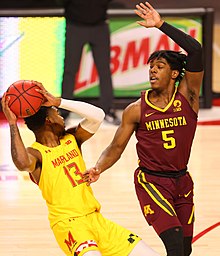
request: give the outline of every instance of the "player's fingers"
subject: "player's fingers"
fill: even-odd
[[[34,80],[31,80],[31,82],[35,84],[41,86],[39,87],[43,87],[42,83]]]
[[[144,18],[142,17],[143,13],[142,12],[138,10],[134,10],[134,11],[139,17]]]
[[[6,95],[8,94],[4,93],[2,97],[1,103],[2,105],[2,109],[3,111],[10,110],[9,106],[8,106],[10,98],[11,97]]]
[[[137,10],[135,10],[135,12],[139,17],[144,18],[145,16],[149,11],[147,7],[142,3],[140,5],[136,5]]]
[[[38,86],[41,90],[46,91],[46,90],[42,83],[37,81],[31,80],[32,83]]]
[[[4,102],[5,101],[6,93],[4,93],[2,97],[1,102]]]
[[[8,104],[10,100],[10,96],[6,96],[5,99],[5,103],[8,107]]]
[[[137,3],[136,8],[140,13],[142,13],[144,9],[138,4]]]
[[[85,171],[82,176],[84,182],[86,182],[86,185],[89,186],[90,185],[90,181],[89,172],[87,171]]]
[[[86,183],[88,186],[92,184],[90,183],[93,183],[97,180],[90,178]]]
[[[91,184],[91,182],[89,181],[85,183],[87,184],[85,185],[90,186]]]
[[[41,89],[36,89],[38,88],[34,89],[44,95],[46,95],[48,93],[44,86],[43,85],[43,84],[37,81],[31,80],[31,82],[39,87]]]
[[[154,9],[152,5],[148,2],[145,2],[146,7],[150,10],[153,11]]]
[[[2,109],[4,109],[5,103],[5,93],[4,93],[1,100]]]
[[[5,106],[8,106],[8,104],[10,100],[10,96],[7,96],[7,93],[4,93],[2,98],[2,102],[3,102]]]
[[[146,13],[151,12],[151,11],[153,8],[153,7],[149,5],[148,6],[148,2],[146,2],[147,4],[147,5],[146,5],[142,3],[140,3],[140,5],[142,8],[142,12],[146,14]]]
[[[89,179],[89,173],[87,172],[83,173],[82,176],[84,181],[88,181]]]
[[[36,88],[35,90],[40,93],[47,98],[49,96],[51,96],[51,94],[47,91],[44,89],[38,89]]]
[[[142,12],[144,10],[148,10],[148,8],[144,3],[140,3],[140,5],[142,9]]]

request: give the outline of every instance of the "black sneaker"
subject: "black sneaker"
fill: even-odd
[[[120,120],[115,114],[113,111],[110,111],[110,112],[106,114],[104,120],[105,118],[105,121],[111,124],[116,125],[118,125],[116,126],[120,125],[121,121]]]

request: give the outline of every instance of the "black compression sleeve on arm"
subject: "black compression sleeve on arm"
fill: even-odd
[[[188,53],[186,66],[186,70],[192,72],[199,72],[203,70],[203,54],[202,48],[200,43],[189,35],[188,35],[180,30],[165,22],[164,22],[160,28],[159,29],[164,33],[167,35],[175,42]]]

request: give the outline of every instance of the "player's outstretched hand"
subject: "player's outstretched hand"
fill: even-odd
[[[139,21],[137,22],[138,24],[147,28],[155,27],[159,28],[163,23],[163,21],[161,18],[160,14],[147,2],[143,3],[141,3],[136,5],[136,9],[134,10],[137,15],[145,21]]]
[[[42,104],[42,106],[54,106],[59,107],[60,103],[61,103],[61,99],[54,96],[46,90],[44,86],[43,87],[42,83],[36,81],[32,81],[32,83],[36,84],[40,89],[35,89],[39,92],[45,97],[45,101]]]
[[[89,185],[94,182],[95,182],[99,179],[101,172],[98,168],[94,167],[91,168],[87,170],[83,173],[83,177],[84,181],[88,184],[86,185]]]

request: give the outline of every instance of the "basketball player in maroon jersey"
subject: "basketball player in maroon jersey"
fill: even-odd
[[[162,20],[159,13],[147,2],[136,5],[136,14],[143,19],[139,24],[147,28],[153,27],[157,28],[168,36],[187,52],[187,55],[175,51],[165,50],[154,52],[149,58],[148,62],[150,66],[149,74],[151,89],[141,93],[141,98],[127,107],[123,112],[121,125],[119,126],[111,143],[103,152],[94,167],[86,171],[84,178],[89,183],[94,182],[99,178],[100,174],[113,165],[121,156],[131,136],[135,132],[137,140],[137,152],[139,160],[139,166],[134,173],[135,189],[144,216],[149,225],[152,225],[158,235],[164,243],[168,256],[187,256],[191,254],[192,250],[193,225],[194,219],[193,186],[193,182],[187,168],[189,157],[197,123],[197,116],[199,109],[199,95],[203,77],[202,49],[200,43],[188,35]]]

